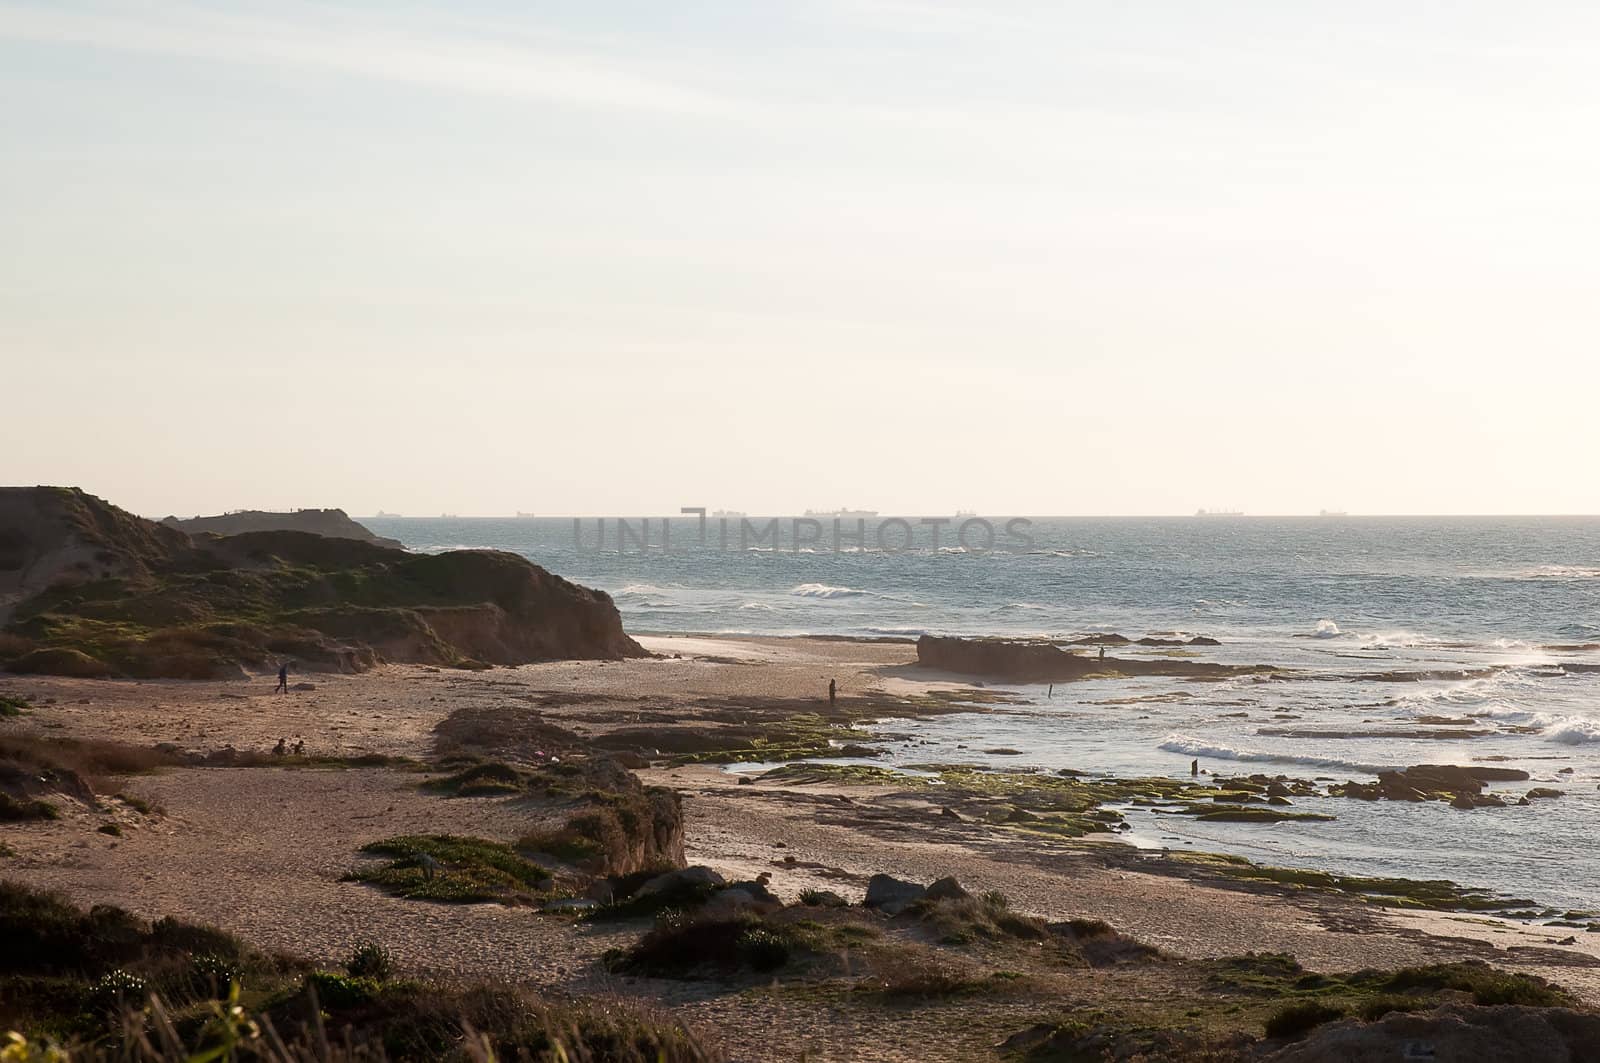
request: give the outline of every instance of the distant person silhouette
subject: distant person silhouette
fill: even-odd
[[[828,698],[830,707],[836,706],[837,691],[836,680],[831,678],[828,685]]]
[[[278,681],[275,689],[275,693],[286,693],[288,689],[287,676],[288,678],[288,668],[287,664],[282,664],[278,671]]]
[[[1102,661],[1106,658],[1106,648],[1104,644],[1101,644],[1099,648],[1098,659]]]

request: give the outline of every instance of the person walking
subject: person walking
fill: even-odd
[[[837,688],[835,679],[830,678],[828,686],[828,701],[831,708],[836,706]]]
[[[288,678],[288,665],[285,663],[280,665],[278,672],[278,681],[274,693],[286,693],[288,689],[287,676]]]

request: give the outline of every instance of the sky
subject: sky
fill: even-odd
[[[934,0],[389,0],[365,3],[0,1],[0,483],[75,484],[147,516],[338,505],[352,513],[657,515],[696,505],[769,513],[849,506],[904,513],[1157,514],[1218,507],[1257,513],[1596,513],[1600,210],[1600,6],[1579,3],[1210,1]]]

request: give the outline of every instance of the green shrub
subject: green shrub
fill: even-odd
[[[1468,962],[1404,968],[1384,977],[1372,987],[1381,992],[1401,993],[1414,990],[1429,991],[1451,990],[1470,993],[1478,1005],[1508,1004],[1549,1007],[1573,1007],[1577,1000],[1564,990],[1537,976],[1506,972],[1477,961]]]
[[[362,978],[370,978],[385,982],[393,975],[394,967],[391,954],[383,945],[371,941],[366,941],[357,945],[346,965],[347,972],[353,977]]]
[[[192,957],[191,970],[194,980],[199,987],[216,996],[226,996],[231,985],[242,982],[243,973],[240,965],[236,959],[231,959],[212,953],[201,953]]]
[[[1430,1001],[1411,997],[1386,995],[1372,998],[1362,1003],[1359,1012],[1361,1018],[1367,1021],[1377,1021],[1392,1013],[1406,1013],[1430,1009],[1434,1004]]]
[[[102,1011],[120,1008],[125,1005],[137,1007],[143,1003],[143,999],[149,990],[145,979],[119,968],[107,972],[91,984],[87,995],[94,1006]]]
[[[394,858],[382,866],[357,869],[346,876],[346,880],[370,883],[403,898],[455,903],[499,901],[505,903],[525,902],[550,885],[551,873],[507,845],[478,838],[443,835],[394,837],[364,846],[361,852]]]
[[[324,971],[317,971],[307,975],[304,984],[307,989],[315,992],[317,1000],[325,1007],[332,1010],[342,1010],[370,1005],[376,1002],[383,993],[382,984],[375,978],[354,976]]]
[[[1303,1001],[1285,1005],[1265,1021],[1265,1033],[1271,1039],[1299,1039],[1318,1026],[1344,1017],[1345,1013],[1342,1008],[1317,1001]]]
[[[51,803],[36,799],[19,799],[5,793],[0,793],[0,821],[15,822],[38,820],[54,820],[59,818],[59,810]]]
[[[695,919],[669,914],[633,946],[611,957],[610,964],[617,972],[681,978],[704,968],[728,974],[745,969],[767,974],[786,965],[804,946],[793,929],[773,924],[758,917],[748,915],[725,919]]]

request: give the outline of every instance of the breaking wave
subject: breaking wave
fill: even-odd
[[[1275,753],[1251,750],[1243,750],[1224,745],[1212,744],[1182,735],[1171,735],[1157,747],[1161,750],[1193,757],[1249,763],[1271,763],[1346,770],[1364,773],[1375,773],[1388,767],[1333,758]]]
[[[804,597],[830,599],[868,596],[870,592],[847,587],[834,586],[818,583],[805,583],[794,587],[789,594]]]
[[[1569,745],[1584,745],[1600,743],[1600,722],[1592,720],[1568,717],[1549,727],[1543,732],[1543,737],[1558,744]]]

